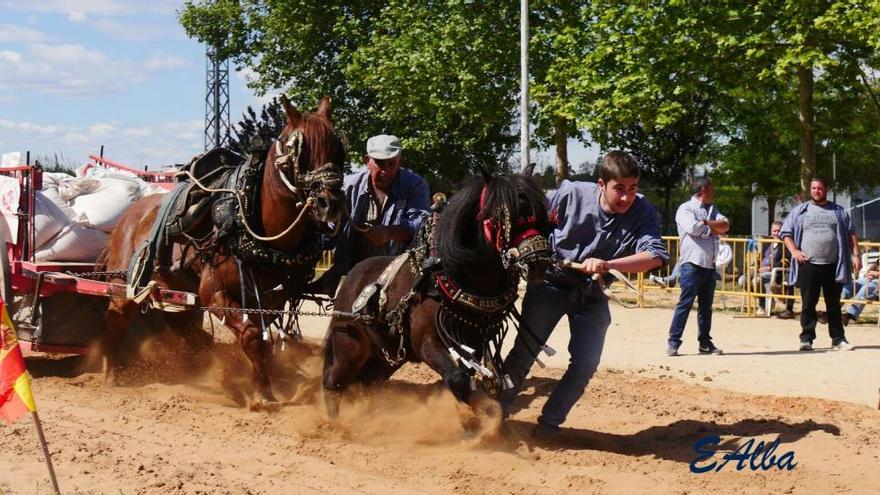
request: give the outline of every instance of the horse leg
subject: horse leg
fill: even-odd
[[[441,375],[449,388],[458,401],[465,403],[469,403],[472,391],[470,385],[470,377],[464,370],[455,363],[436,335],[432,334],[424,338],[419,349],[420,359]]]
[[[325,354],[323,374],[323,380],[325,404],[330,417],[334,418],[338,416],[341,395],[348,385],[358,378],[372,353],[371,343],[365,331],[352,324],[336,322],[334,318],[331,322],[325,344]]]
[[[265,402],[278,402],[271,390],[271,386],[268,374],[266,348],[262,340],[260,330],[251,322],[243,317],[243,313],[233,312],[226,313],[218,312],[214,314],[220,318],[226,318],[226,325],[232,329],[241,347],[251,364],[253,373],[253,381],[261,397]],[[211,304],[218,307],[241,308],[240,304],[224,290],[213,292]]]
[[[138,306],[127,300],[117,299],[111,299],[105,318],[106,324],[106,330],[101,343],[101,352],[106,361],[105,368],[105,383],[110,386],[114,386],[117,381],[117,373],[120,367],[121,355],[121,345],[127,329],[139,312]]]

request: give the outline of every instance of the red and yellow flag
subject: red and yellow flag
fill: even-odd
[[[8,424],[14,421],[26,413],[36,411],[36,407],[31,390],[29,376],[26,371],[25,364],[15,329],[4,302],[0,300],[0,311],[2,315],[0,322],[0,418]]]

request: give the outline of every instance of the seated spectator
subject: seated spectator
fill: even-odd
[[[854,289],[856,290],[855,300],[878,300],[878,277],[880,277],[880,271],[878,271],[878,264],[876,263],[866,264],[864,269],[860,271],[860,276],[854,283],[845,285],[843,291],[843,298],[850,298]],[[852,303],[846,313],[842,314],[842,321],[845,326],[858,319],[866,304]]]
[[[762,291],[769,292],[771,287],[783,287],[783,294],[793,296],[794,292],[794,287],[789,285],[783,285],[783,271],[777,271],[776,280],[772,280],[774,268],[787,268],[789,261],[785,256],[785,251],[784,246],[780,243],[767,243],[762,250],[761,262],[755,282],[757,287]],[[782,319],[789,319],[793,317],[794,298],[786,300],[786,309],[777,316]],[[782,221],[775,221],[771,227],[771,237],[775,240],[779,240],[779,236],[782,226]],[[758,304],[762,312],[764,312],[765,298],[758,298]]]

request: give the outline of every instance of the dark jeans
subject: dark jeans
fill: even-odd
[[[668,342],[671,347],[679,347],[682,342],[681,338],[694,300],[698,298],[698,312],[697,319],[699,332],[698,339],[701,346],[709,346],[712,342],[710,332],[711,328],[712,306],[714,298],[716,269],[710,268],[704,268],[691,263],[683,263],[680,269],[680,283],[681,291],[679,300],[674,310],[674,315],[670,326]]]
[[[801,319],[802,330],[799,341],[812,343],[816,336],[815,330],[817,322],[816,306],[821,291],[824,296],[829,332],[833,346],[845,339],[844,328],[842,324],[840,298],[842,285],[836,282],[836,268],[835,264],[817,265],[805,263],[800,266],[798,274],[798,285],[801,291],[802,306]]]
[[[510,406],[525,384],[525,379],[535,361],[534,352],[546,342],[563,316],[568,316],[570,335],[568,347],[570,358],[569,365],[561,379],[557,383],[544,406],[538,422],[546,426],[557,427],[564,422],[569,412],[583,394],[589,381],[598,368],[603,350],[606,332],[612,320],[607,301],[585,304],[570,299],[570,289],[559,287],[548,281],[541,284],[529,284],[522,305],[522,318],[540,342],[535,344],[535,339],[520,332],[517,336],[513,347],[505,360],[504,366],[514,385],[514,389],[508,389],[502,394],[501,403],[504,410],[508,411]]]

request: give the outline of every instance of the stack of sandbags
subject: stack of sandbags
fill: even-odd
[[[35,259],[39,261],[70,261],[93,262],[106,244],[109,237],[125,210],[143,196],[156,193],[155,188],[134,175],[112,172],[102,169],[91,168],[88,177],[76,177],[65,174],[44,173],[43,189],[37,193],[38,198],[35,222],[37,235]]]

